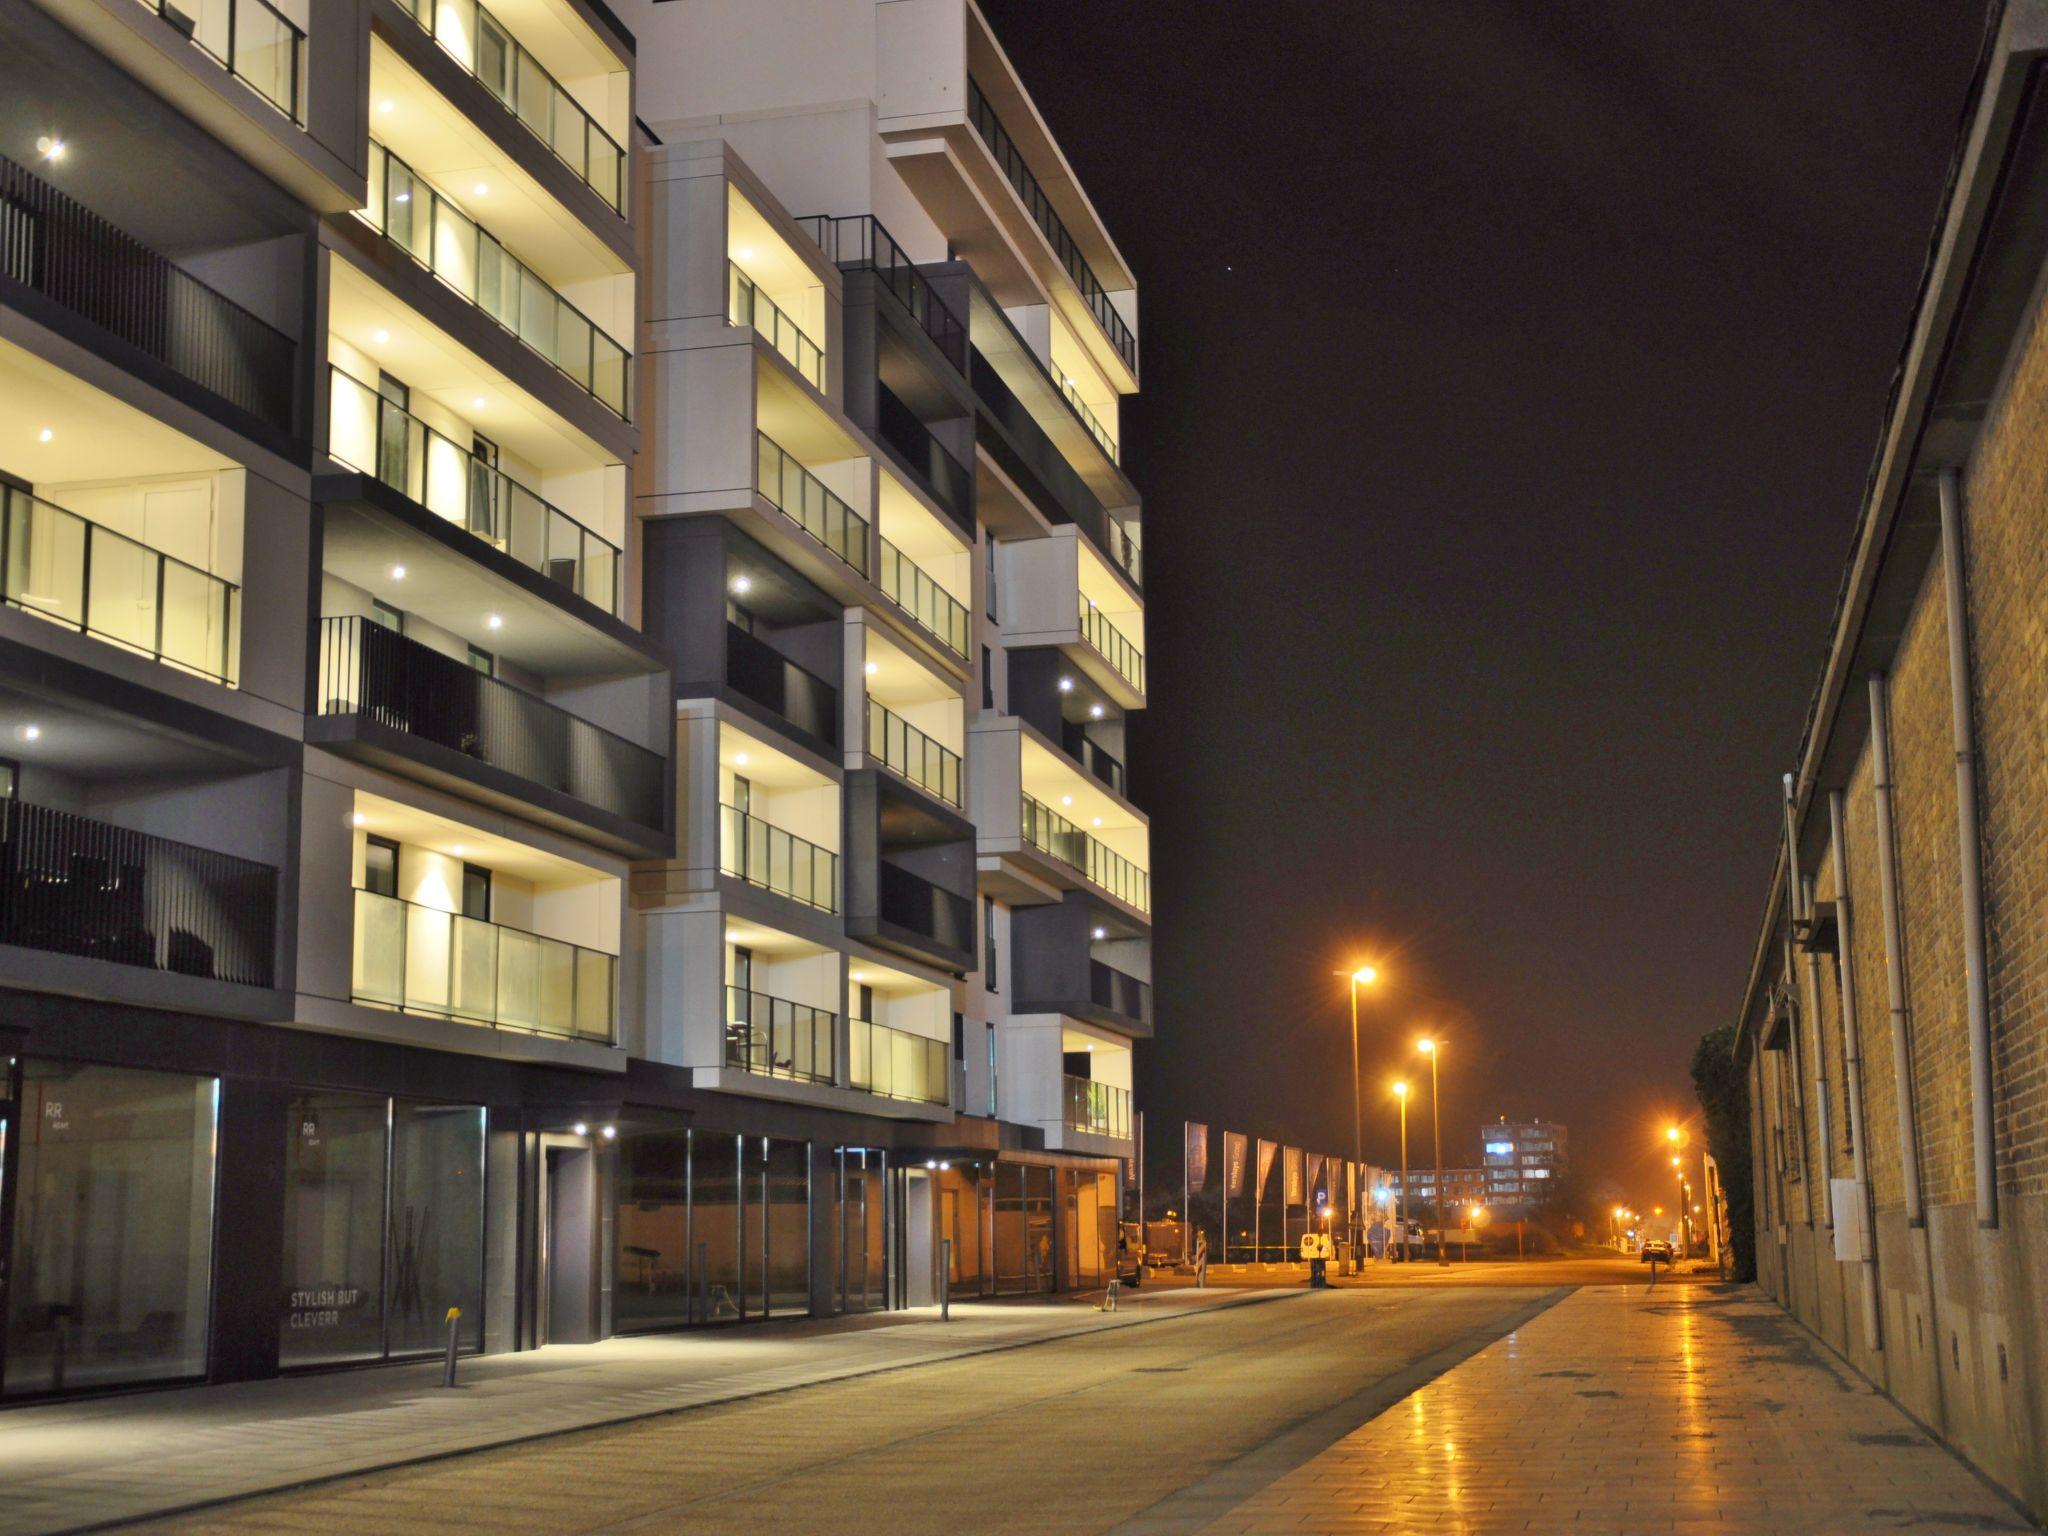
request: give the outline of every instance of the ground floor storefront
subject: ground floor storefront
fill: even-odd
[[[494,1353],[629,1334],[933,1305],[943,1284],[957,1297],[1029,1294],[1104,1284],[1113,1264],[1119,1166],[1002,1144],[1017,1128],[980,1127],[981,1149],[959,1147],[959,1130],[696,1091],[683,1074],[639,1063],[606,1075],[326,1036],[279,1027],[0,993],[0,1403],[184,1381],[225,1381],[421,1358],[442,1352]]]

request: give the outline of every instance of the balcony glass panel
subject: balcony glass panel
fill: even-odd
[[[950,1103],[949,1043],[867,1020],[849,1020],[849,1079],[851,1086],[881,1097],[939,1105]]]
[[[359,889],[355,891],[354,999],[359,1002],[487,1026],[612,1043],[616,1016],[616,957],[556,939]]]
[[[836,746],[840,733],[838,689],[784,656],[771,645],[736,625],[727,624],[727,681],[735,691],[779,715],[794,727]]]
[[[1132,585],[1142,590],[1143,585],[1142,566],[1142,548],[1124,524],[1112,517],[1107,520],[1107,552],[1115,566],[1127,576]]]
[[[233,686],[238,682],[240,590],[230,583],[75,514],[10,487],[0,486],[0,598],[11,606],[124,647],[164,663]]]
[[[762,495],[840,559],[864,576],[869,575],[869,524],[809,470],[763,432],[757,432],[757,488]]]
[[[880,584],[884,593],[908,612],[921,625],[963,659],[967,656],[969,641],[968,610],[928,574],[886,538],[881,538]]]
[[[819,345],[803,332],[789,316],[772,301],[736,263],[729,260],[728,320],[730,324],[752,326],[805,378],[821,391],[825,388],[824,355]]]
[[[369,204],[358,216],[622,419],[628,418],[628,358],[623,348],[513,255],[494,237],[382,145],[372,141],[370,148]]]
[[[607,611],[616,613],[620,597],[620,550],[565,513],[339,368],[332,368],[328,454],[337,461],[370,475]]]
[[[1124,363],[1135,372],[1137,365],[1137,342],[1033,173],[976,82],[969,78],[969,118],[1002,172],[1045,237],[1072,280],[1084,302]]]
[[[1120,460],[1118,446],[1114,437],[1081,396],[1071,380],[1061,379],[1060,384],[1061,392],[1082,422],[1113,462]]]
[[[202,51],[295,122],[303,122],[299,87],[306,35],[265,0],[141,0],[145,8],[165,17]]]
[[[1021,798],[1021,828],[1024,841],[1084,874],[1087,878],[1140,911],[1149,911],[1149,874],[1028,794]]]
[[[836,1035],[838,1015],[833,1012],[729,985],[725,988],[727,1013],[724,1059],[726,1068],[766,1076],[825,1084],[836,1084]]]
[[[867,751],[900,775],[952,805],[961,805],[961,757],[871,698],[867,702]]]
[[[1065,1104],[1065,1125],[1070,1130],[1119,1139],[1129,1139],[1131,1135],[1130,1091],[1107,1083],[1066,1074],[1063,1080]]]
[[[721,872],[827,912],[837,912],[836,854],[729,805],[722,805]]]
[[[665,770],[662,756],[426,645],[357,615],[322,619],[318,711],[324,715],[355,715],[464,755],[643,826],[662,825]]]
[[[914,410],[878,380],[876,384],[877,429],[882,439],[894,447],[915,474],[923,480],[936,501],[963,519],[971,515],[973,482],[968,470],[937,438]]]
[[[1079,616],[1082,635],[1140,693],[1145,692],[1145,665],[1143,655],[1115,626],[1093,601],[1082,595],[1079,599]]]
[[[869,215],[846,216],[808,216],[797,220],[835,265],[843,269],[871,269],[959,372],[966,373],[967,329],[880,222]]]
[[[474,76],[612,209],[624,211],[625,152],[489,10],[472,0],[398,0],[462,67]]]
[[[0,800],[0,943],[253,986],[273,986],[278,872],[270,866],[14,799]]]

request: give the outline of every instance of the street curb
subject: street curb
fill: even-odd
[[[1185,1536],[1215,1522],[1259,1492],[1458,1365],[1522,1327],[1583,1287],[1567,1286],[1554,1289],[1474,1329],[1440,1349],[1371,1384],[1338,1403],[1300,1419],[1263,1443],[1114,1527],[1111,1536]]]
[[[1218,1313],[1312,1294],[1304,1288],[1256,1291],[1197,1309],[1154,1316],[1133,1316],[1131,1320],[1074,1326],[1044,1336],[964,1347],[932,1358],[868,1366],[813,1380],[738,1392],[712,1400],[596,1418],[580,1424],[512,1436],[486,1443],[379,1460],[343,1471],[258,1487],[79,1525],[46,1527],[28,1536],[77,1536],[127,1528],[263,1498],[270,1498],[349,1481],[356,1478],[432,1464],[593,1431],[750,1402],[845,1382],[1013,1351],[1147,1325],[1196,1320]]]

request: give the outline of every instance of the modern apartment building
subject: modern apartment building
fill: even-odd
[[[1445,1167],[1442,1177],[1446,1211],[1456,1218],[1473,1206],[1487,1207],[1494,1203],[1492,1170],[1484,1167]],[[1427,1211],[1433,1221],[1437,1203],[1437,1172],[1433,1166],[1410,1169],[1408,1184],[1408,1196],[1412,1210]]]
[[[1830,629],[1830,647],[1784,796],[1786,834],[1762,916],[1737,1029],[1737,1059],[1748,1081],[1758,1283],[1833,1349],[2040,1517],[2048,1514],[2048,1022],[2041,985],[2048,767],[2041,706],[2048,641],[2042,558],[2048,537],[2041,443],[2048,426],[2048,345],[2042,301],[2048,237],[2034,211],[2048,195],[2048,120],[2041,111],[2048,6],[2015,0],[1995,11],[1884,415]]]
[[[398,1359],[440,1348],[449,1307],[469,1351],[932,1298],[946,1238],[961,1293],[1084,1285],[1104,1272],[1130,1131],[1130,1046],[1150,1031],[1146,823],[1122,791],[1122,719],[1144,701],[1135,497],[1114,461],[1116,398],[1136,385],[1129,277],[972,7],[842,6],[874,77],[859,99],[790,59],[765,8],[662,5],[639,40],[597,0],[37,0],[0,9],[0,1148],[0,1399]],[[734,91],[774,88],[789,142],[716,129]],[[891,102],[951,60],[915,135]]]
[[[1568,1159],[1568,1138],[1566,1125],[1539,1119],[1514,1123],[1501,1116],[1495,1123],[1482,1127],[1482,1161],[1488,1183],[1487,1203],[1508,1210],[1524,1210],[1546,1202],[1554,1186],[1551,1181],[1562,1178]]]
[[[678,832],[674,859],[635,870],[632,921],[645,948],[648,1030],[721,1105],[693,1122],[623,1130],[621,1224],[633,1210],[649,1269],[682,1287],[635,1324],[671,1321],[703,1252],[678,1172],[711,1125],[810,1137],[814,1153],[811,1260],[820,1306],[877,1305],[886,1256],[893,1301],[919,1303],[940,1280],[962,1295],[1095,1284],[1112,1262],[1121,1158],[1132,1155],[1131,1048],[1151,1033],[1149,836],[1125,783],[1124,721],[1146,702],[1138,495],[1118,464],[1118,402],[1138,386],[1134,281],[1003,52],[970,0],[634,1],[646,152],[647,302],[639,397],[651,437],[635,482],[647,631],[676,656]]]

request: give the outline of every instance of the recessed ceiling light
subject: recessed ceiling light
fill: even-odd
[[[395,194],[393,200],[397,203],[409,203],[410,199],[410,193],[406,192],[400,192]]]
[[[743,766],[747,765],[749,761],[749,754],[743,751],[735,753],[734,758],[735,765]]]
[[[1106,939],[1106,929],[1102,927],[1095,927],[1092,931],[1092,938],[1098,941]]]
[[[349,818],[350,824],[354,827],[361,827],[366,825],[367,818],[362,812],[353,812]]]
[[[382,113],[388,113],[392,111],[394,107],[394,103],[389,99],[380,101],[378,110]]]
[[[860,984],[866,982],[866,973],[857,971],[850,972],[850,980]]]
[[[733,578],[730,585],[733,592],[743,594],[751,590],[752,584],[751,578],[743,573]]]
[[[502,616],[496,613],[487,614],[486,621],[487,629],[494,631],[501,629],[503,624]]]
[[[1058,681],[1058,690],[1063,693],[1072,692],[1074,685],[1073,680],[1069,677],[1062,676]]]
[[[479,410],[486,409],[486,399],[480,396],[473,399],[473,408]]]
[[[871,676],[876,675],[879,671],[879,663],[872,661],[868,661],[865,665],[865,674]]]
[[[462,857],[465,853],[465,845],[460,844],[456,844],[451,846],[451,855],[457,857]]]
[[[407,574],[407,568],[402,564],[394,564],[390,570],[391,577],[395,580],[404,580]]]
[[[381,344],[388,343],[390,339],[390,332],[386,329],[380,328],[374,332],[373,338],[374,342]]]
[[[1071,807],[1073,803],[1073,799],[1071,795],[1062,795],[1061,800],[1062,807]]]
[[[480,182],[475,184],[474,189],[474,194],[480,197],[488,195],[489,187],[487,183]]]
[[[587,1123],[578,1121],[572,1127],[573,1134],[580,1136],[584,1136],[588,1134],[588,1127]]]
[[[38,138],[36,145],[37,151],[46,159],[53,162],[63,159],[68,147],[60,137],[53,135],[45,135]]]
[[[45,427],[40,430],[38,434],[38,441],[42,443],[48,443],[52,441],[54,433],[51,428]]]
[[[601,1128],[601,1134],[605,1140],[610,1140],[615,1139],[617,1133],[615,1126],[608,1124]]]
[[[1087,1042],[1084,1046],[1085,1051],[1092,1053],[1095,1049],[1095,1044],[1092,1042]]]
[[[754,255],[754,251],[752,247],[742,246],[737,253],[737,259],[744,261],[752,259]]]
[[[1103,706],[1100,703],[1091,705],[1090,710],[1090,714],[1091,718],[1099,719],[1104,717],[1105,711]]]
[[[38,724],[31,723],[24,726],[21,733],[24,740],[32,742],[39,740],[42,733],[41,728]]]
[[[1091,825],[1096,828],[1100,828],[1103,824],[1102,818],[1098,816],[1092,819]]]

